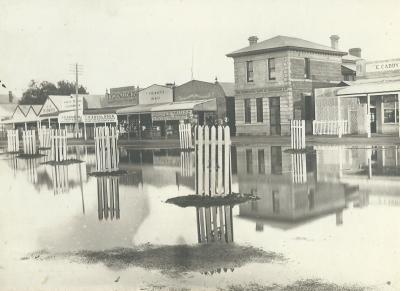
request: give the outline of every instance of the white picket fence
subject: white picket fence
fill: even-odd
[[[232,210],[232,206],[228,205],[223,206],[201,207],[196,209],[197,219],[198,243],[202,243],[224,242],[228,243],[233,242],[233,233]]]
[[[24,154],[28,154],[33,155],[31,154],[36,154],[36,134],[35,130],[27,130],[22,132],[23,146],[23,150]]]
[[[192,128],[191,124],[185,124],[181,123],[180,125],[179,123],[179,129],[180,147],[182,149],[189,149],[193,148],[192,139]]]
[[[302,184],[307,182],[307,177],[306,158],[306,154],[304,153],[295,153],[291,155],[292,163],[292,182],[296,184]]]
[[[292,120],[290,121],[291,139],[291,148],[294,149],[305,149],[306,146],[305,141],[305,120]]]
[[[228,126],[224,127],[220,126],[217,128],[214,126],[210,127],[206,126],[195,126],[196,166],[196,193],[200,195],[223,195],[231,193],[231,149],[230,130]]]
[[[7,148],[8,152],[15,152],[19,151],[19,137],[18,130],[7,130],[7,136],[8,146]]]
[[[96,170],[100,172],[104,172],[105,171],[109,172],[118,170],[119,166],[118,138],[118,132],[116,127],[95,127],[95,137],[94,135],[95,142],[96,164]]]
[[[45,128],[39,128],[38,131],[39,147],[44,148],[50,148],[51,146],[51,129]]]
[[[52,129],[51,132],[51,157],[53,161],[57,161],[58,162],[62,161],[67,160],[67,131],[64,129]]]
[[[313,135],[337,135],[340,137],[344,134],[350,134],[348,120],[314,120],[313,123]]]

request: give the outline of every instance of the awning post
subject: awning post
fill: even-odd
[[[370,94],[367,94],[367,117],[366,115],[367,119],[366,121],[367,133],[367,137],[370,138],[371,136],[371,126],[370,109]]]
[[[342,137],[341,116],[341,110],[340,106],[341,108],[340,96],[337,96],[337,112],[338,126],[337,124],[338,128],[338,137],[340,138]]]
[[[84,139],[86,142],[87,138],[86,125],[85,121],[83,124],[84,128]]]

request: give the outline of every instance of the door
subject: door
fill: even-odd
[[[370,108],[370,121],[371,133],[376,133],[377,128],[376,125],[376,108]]]
[[[279,135],[281,134],[280,105],[280,97],[270,97],[269,100],[270,121],[270,134],[273,135]]]

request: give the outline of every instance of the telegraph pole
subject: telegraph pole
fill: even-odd
[[[76,77],[75,84],[75,100],[76,104],[75,119],[75,135],[78,140],[79,136],[79,129],[78,112],[78,63],[76,63],[75,66],[75,73]]]

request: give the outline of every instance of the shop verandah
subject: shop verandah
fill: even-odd
[[[400,136],[400,123],[399,119],[400,97],[400,81],[395,82],[373,82],[342,87],[317,89],[315,93],[315,104],[316,110],[314,126],[319,126],[324,123],[329,123],[336,127],[343,127],[341,128],[336,128],[335,133],[341,131],[343,134],[362,135],[369,137],[373,134],[392,135]]]

